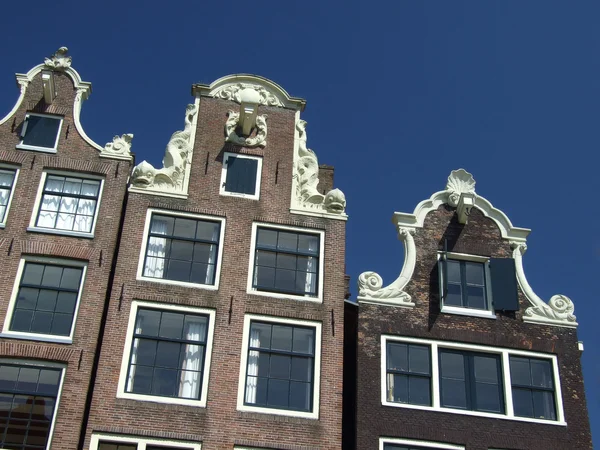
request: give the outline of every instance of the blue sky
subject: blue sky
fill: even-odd
[[[600,333],[596,321],[600,314],[596,287],[600,266],[600,245],[598,196],[600,73],[599,3],[592,0],[571,2],[548,0],[508,1],[353,1],[167,2],[106,1],[90,2],[31,0],[26,8],[15,2],[5,4],[0,19],[4,61],[0,69],[0,117],[10,110],[18,95],[13,72],[25,72],[63,45],[69,47],[76,68],[85,80],[93,82],[93,94],[83,107],[82,122],[89,136],[103,145],[116,134],[134,132],[133,149],[139,159],[159,164],[171,133],[181,128],[185,105],[191,101],[190,87],[193,82],[208,83],[228,73],[255,73],[274,80],[292,95],[307,98],[308,143],[322,162],[336,166],[336,185],[345,192],[348,203],[347,269],[354,283],[360,271],[377,270],[388,283],[399,274],[403,253],[390,220],[393,211],[411,212],[419,201],[444,188],[450,170],[463,167],[475,176],[478,192],[507,214],[515,226],[532,228],[524,261],[527,278],[537,294],[545,300],[560,292],[574,300],[579,324],[579,337],[585,344],[583,364],[592,429],[600,426]],[[600,432],[596,432],[596,442],[600,447]]]

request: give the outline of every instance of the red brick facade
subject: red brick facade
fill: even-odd
[[[52,448],[68,450],[78,448],[86,401],[115,247],[128,175],[131,169],[130,161],[101,158],[98,151],[82,138],[76,129],[73,110],[77,93],[72,79],[66,72],[54,71],[56,95],[51,105],[44,104],[41,73],[35,76],[28,86],[21,104],[11,117],[0,126],[0,163],[19,168],[19,173],[14,188],[14,196],[7,215],[5,228],[0,229],[0,252],[3,264],[0,273],[0,324],[4,324],[20,262],[24,257],[43,256],[60,261],[79,261],[88,265],[84,281],[71,344],[42,341],[24,336],[20,339],[0,337],[0,359],[31,363],[60,363],[64,368],[64,382],[60,396],[52,440]],[[100,176],[104,181],[94,237],[79,237],[27,231],[32,216],[38,214],[34,206],[43,171],[59,171],[76,176]],[[64,117],[56,154],[17,149],[26,113],[31,111]]]
[[[497,312],[495,320],[484,318],[454,315],[440,312],[438,265],[438,252],[443,251],[446,240],[448,252],[504,258],[512,256],[509,240],[502,237],[497,224],[474,207],[466,225],[458,224],[456,209],[442,205],[426,216],[423,227],[417,229],[414,238],[417,251],[417,261],[414,273],[405,290],[417,305],[412,309],[361,303],[359,309],[358,327],[356,449],[377,449],[381,437],[410,439],[414,440],[458,445],[468,450],[507,449],[517,450],[592,449],[576,329],[522,322],[523,311],[531,305],[519,288],[520,312]],[[531,351],[557,356],[566,426],[450,413],[382,405],[381,382],[381,335],[410,337]]]

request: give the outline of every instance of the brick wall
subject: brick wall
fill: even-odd
[[[292,179],[295,112],[287,109],[260,106],[258,114],[268,114],[268,145],[264,148],[244,148],[224,143],[223,129],[229,109],[237,110],[240,106],[234,102],[202,97],[198,115],[195,145],[187,200],[133,193],[129,197],[113,291],[111,295],[106,329],[86,439],[87,447],[92,432],[121,432],[129,434],[203,441],[203,450],[232,449],[234,444],[283,449],[339,449],[341,445],[342,367],[345,280],[344,275],[345,222],[289,213]],[[206,408],[182,405],[173,405],[116,398],[118,381],[132,299],[216,309],[216,322]],[[321,386],[320,416],[318,420],[236,411],[236,405],[244,316],[248,313],[312,320],[322,323]],[[136,280],[146,211],[151,207],[176,211],[201,213],[226,218],[220,284],[218,291],[168,285],[161,283]],[[274,298],[246,293],[252,222],[289,225],[325,231],[324,290],[323,303]],[[225,151],[237,152],[263,156],[260,197],[259,201],[219,195],[223,155]]]
[[[414,274],[406,289],[417,305],[414,309],[361,304],[359,309],[358,346],[357,449],[377,449],[379,436],[406,438],[464,445],[467,450],[486,450],[490,448],[534,450],[592,449],[576,330],[572,329],[524,323],[521,319],[523,311],[531,304],[519,290],[520,311],[516,313],[497,313],[497,320],[440,313],[437,252],[443,250],[446,239],[448,251],[493,257],[511,257],[510,243],[501,237],[499,229],[494,222],[475,208],[464,227],[457,222],[455,210],[443,205],[426,217],[423,228],[416,231],[417,261]],[[381,405],[381,347],[380,338],[382,334],[442,340],[527,350],[557,355],[564,410],[567,426],[552,425],[386,406]]]
[[[55,72],[57,96],[51,105],[44,104],[41,77],[39,73],[31,82],[21,105],[11,118],[0,127],[0,162],[13,164],[21,168],[4,230],[0,228],[0,252],[2,263],[0,276],[0,324],[4,323],[19,263],[24,254],[82,260],[88,263],[72,344],[60,344],[27,340],[0,338],[0,357],[22,359],[30,361],[52,361],[66,364],[66,373],[51,447],[68,450],[77,448],[101,319],[120,217],[130,163],[101,158],[98,151],[85,142],[76,130],[73,117],[73,105],[76,94],[72,80],[65,73]],[[43,169],[61,170],[81,174],[92,174],[104,177],[104,185],[94,238],[82,238],[27,231],[32,215]],[[29,111],[64,115],[56,154],[16,149],[25,115]]]

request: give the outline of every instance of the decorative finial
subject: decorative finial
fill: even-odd
[[[73,59],[69,56],[67,56],[68,51],[68,47],[61,47],[49,58],[45,58],[44,63],[46,67],[57,70],[63,70],[70,67]]]
[[[448,204],[452,207],[457,207],[462,193],[475,194],[475,185],[476,183],[472,175],[468,172],[461,168],[457,170],[453,170],[448,178],[446,189],[448,192]]]

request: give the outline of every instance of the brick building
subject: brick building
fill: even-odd
[[[132,166],[132,156],[122,150],[130,136],[119,138],[103,147],[92,141],[83,130],[79,119],[82,102],[90,95],[91,87],[71,66],[71,59],[64,48],[25,74],[15,75],[21,92],[14,107],[0,122],[0,252],[2,260],[0,302],[0,447],[15,449],[43,449],[52,440],[53,448],[76,449],[86,408],[86,398],[93,368],[106,293],[109,286],[127,180]]]
[[[386,287],[377,273],[365,272],[359,278],[358,306],[347,305],[347,330],[357,327],[357,337],[347,334],[347,354],[357,353],[356,361],[346,361],[345,391],[357,393],[345,397],[347,407],[358,414],[345,416],[345,448],[392,450],[490,450],[563,450],[592,448],[580,361],[581,344],[577,340],[573,301],[562,295],[553,296],[547,304],[535,294],[525,278],[522,261],[529,230],[513,226],[507,216],[484,198],[475,194],[475,182],[469,173],[461,169],[451,172],[446,188],[420,203],[412,214],[394,213],[393,220],[405,249],[405,262],[397,279]],[[359,318],[351,324],[350,314]]]
[[[306,147],[305,122],[299,118],[306,102],[289,96],[281,87],[266,79],[248,75],[232,75],[206,85],[192,85],[193,102],[186,108],[183,129],[174,133],[167,145],[161,169],[143,161],[133,169],[113,284],[84,446],[92,450],[127,449],[303,449],[337,449],[341,448],[343,342],[345,230],[345,200],[342,192],[332,188],[333,172],[329,166],[319,168],[315,154]]]

